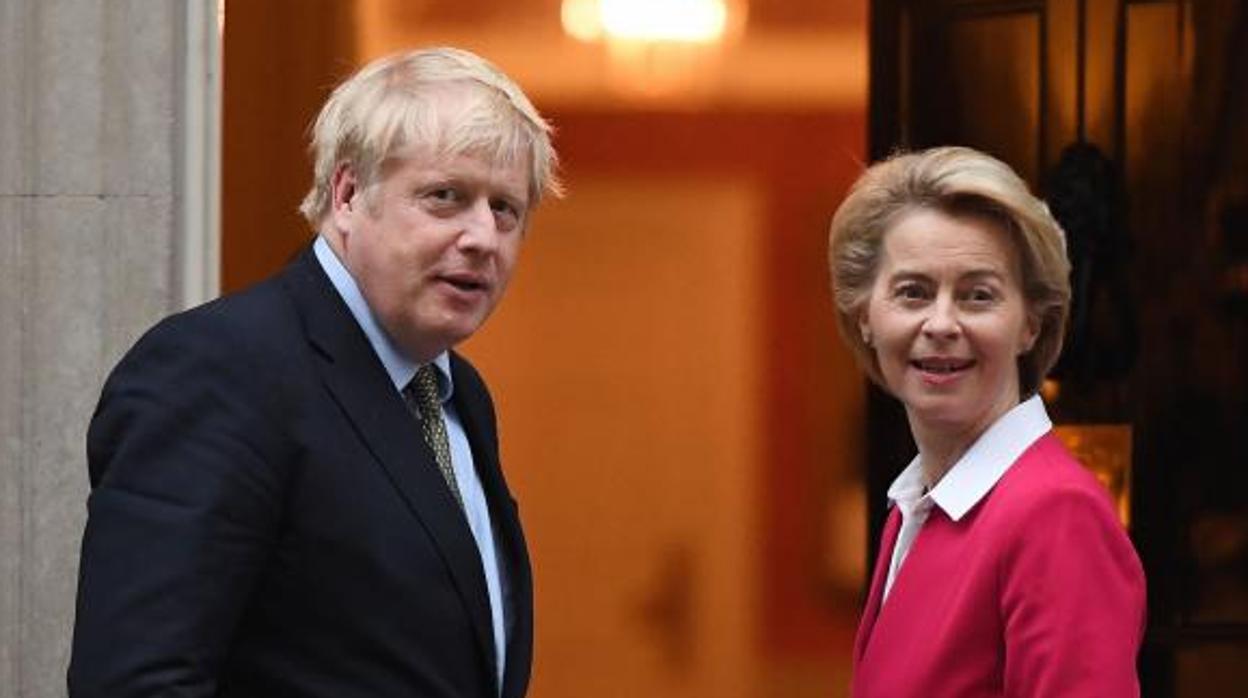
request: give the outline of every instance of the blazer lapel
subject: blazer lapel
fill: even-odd
[[[484,397],[485,388],[472,370],[467,367],[459,356],[452,352],[451,366],[455,388],[454,397],[456,408],[472,449],[475,467],[486,495],[500,557],[499,563],[504,569],[508,590],[506,600],[509,615],[506,661],[502,693],[504,697],[521,695],[528,682],[532,651],[532,584],[530,562],[516,506],[504,479],[498,457],[495,418]]]
[[[866,603],[855,640],[854,651],[854,664],[862,661],[883,601],[883,592],[894,546],[900,531],[901,517],[898,509],[894,506],[889,514],[883,533],[879,550]]]
[[[476,544],[461,510],[444,482],[432,454],[407,409],[361,329],[309,250],[300,256],[287,275],[287,284],[303,317],[308,338],[325,359],[322,373],[326,386],[372,454],[441,553],[476,632],[478,643],[492,676],[495,672],[492,630],[487,589]]]

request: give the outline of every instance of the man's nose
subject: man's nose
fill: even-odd
[[[462,230],[458,240],[461,248],[473,250],[479,252],[493,252],[499,244],[499,232],[496,216],[488,200],[482,199],[476,201],[464,211]]]

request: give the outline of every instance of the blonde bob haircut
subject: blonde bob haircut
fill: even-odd
[[[318,228],[331,209],[333,174],[344,163],[352,167],[359,187],[364,190],[380,181],[383,165],[401,150],[413,146],[425,148],[433,158],[472,154],[504,166],[527,161],[530,168],[528,208],[536,206],[545,191],[558,196],[562,189],[556,175],[557,158],[550,141],[552,129],[513,80],[485,60],[469,52],[453,48],[432,48],[387,56],[368,64],[334,90],[313,125],[310,149],[314,162],[314,184],[299,208],[312,227]],[[454,105],[453,119],[444,117],[445,105]]]
[[[1063,232],[1043,202],[1032,195],[1024,181],[1007,165],[988,155],[966,147],[941,147],[919,152],[897,154],[868,168],[858,179],[833,217],[829,237],[829,260],[839,331],[870,378],[882,387],[886,387],[874,352],[865,342],[858,323],[871,293],[882,252],[884,235],[904,216],[917,209],[931,209],[962,218],[968,216],[989,220],[1009,236],[1020,262],[1022,290],[1030,319],[1037,321],[1038,335],[1030,351],[1018,358],[1019,393],[1025,397],[1034,394],[1060,354],[1070,302],[1069,266]]]

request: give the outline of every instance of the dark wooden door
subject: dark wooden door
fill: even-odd
[[[876,159],[894,150],[957,143],[981,148],[1007,161],[1045,195],[1067,229],[1074,269],[1075,308],[1050,407],[1059,425],[1119,424],[1131,428],[1131,531],[1149,580],[1149,629],[1140,669],[1146,696],[1227,696],[1248,685],[1248,3],[1241,0],[873,0],[872,11],[870,150]],[[869,399],[869,484],[873,546],[882,522],[886,487],[913,452],[903,415],[894,401],[876,392]]]

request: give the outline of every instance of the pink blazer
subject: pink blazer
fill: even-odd
[[[1145,585],[1142,567],[1103,489],[1050,432],[1033,443],[980,502],[956,522],[935,506],[914,542],[885,603],[880,601],[901,518],[895,507],[887,520],[870,590],[854,645],[852,695],[857,698],[954,697],[1005,696],[1024,698],[1043,696],[1114,698],[1139,695],[1135,661],[1145,622]]]

